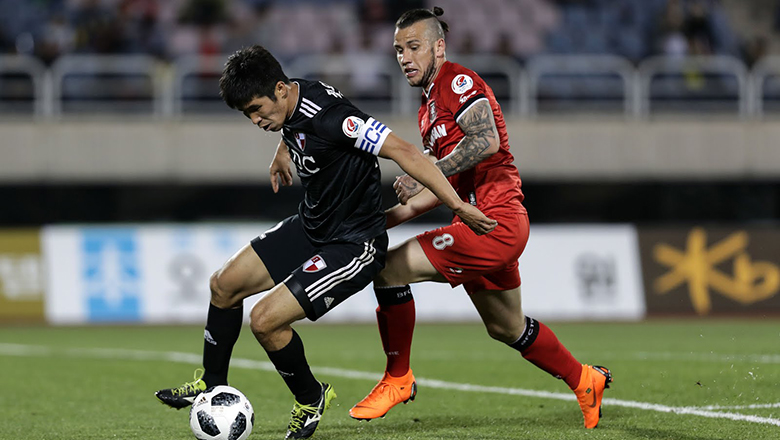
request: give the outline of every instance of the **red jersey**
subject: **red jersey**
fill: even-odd
[[[526,213],[522,203],[524,197],[521,188],[521,180],[517,169],[513,164],[514,159],[510,151],[504,118],[499,105],[491,88],[474,72],[456,63],[445,62],[427,93],[423,93],[421,105],[418,114],[418,120],[424,148],[431,151],[438,160],[447,156],[465,136],[458,123],[459,117],[480,100],[487,100],[492,110],[500,142],[499,151],[470,169],[448,177],[450,183],[463,200],[476,206],[484,213],[499,210],[505,212]]]

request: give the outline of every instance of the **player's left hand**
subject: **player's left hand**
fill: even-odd
[[[395,190],[399,203],[405,206],[409,199],[421,192],[425,187],[407,174],[402,176],[397,176],[393,186]]]
[[[278,193],[280,185],[279,184],[280,180],[282,186],[291,186],[293,183],[292,173],[288,162],[285,161],[284,158],[278,159],[276,157],[269,168],[270,178],[273,192]]]
[[[484,235],[494,230],[498,223],[496,220],[488,218],[479,209],[472,205],[464,202],[460,208],[453,211],[470,229],[478,235]]]

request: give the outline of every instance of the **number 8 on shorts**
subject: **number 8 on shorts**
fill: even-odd
[[[442,250],[449,246],[452,246],[454,243],[454,237],[450,234],[446,233],[435,237],[432,241],[434,248],[438,250]]]

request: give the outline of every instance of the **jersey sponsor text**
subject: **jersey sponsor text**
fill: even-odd
[[[441,138],[447,136],[447,133],[445,124],[441,124],[436,126],[432,129],[427,143],[426,144],[428,148],[432,149],[436,141]]]

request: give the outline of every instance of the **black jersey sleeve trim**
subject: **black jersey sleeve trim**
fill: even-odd
[[[457,123],[460,118],[460,116],[473,106],[476,102],[482,99],[488,100],[487,98],[483,93],[479,93],[474,96],[466,101],[455,114],[454,117]]]
[[[318,317],[312,304],[307,295],[303,286],[293,273],[288,276],[283,282],[294,296],[301,306],[309,320],[316,321]]]

